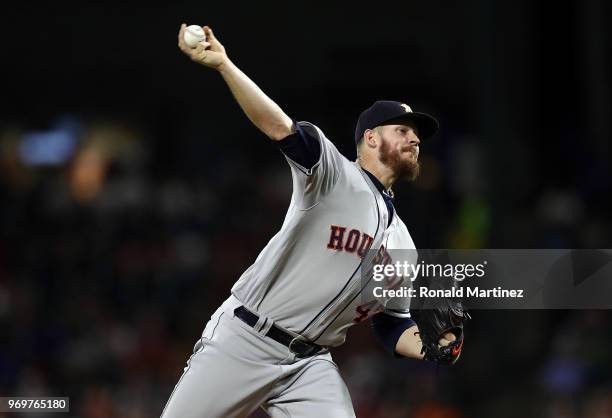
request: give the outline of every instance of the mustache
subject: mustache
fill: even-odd
[[[412,145],[408,145],[401,148],[400,151],[403,152],[409,151],[414,154],[418,154],[418,149],[416,146]]]

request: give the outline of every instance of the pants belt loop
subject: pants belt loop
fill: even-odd
[[[268,319],[264,324],[260,330],[261,334],[265,336],[274,324],[274,321],[270,319]]]
[[[262,315],[260,315],[258,319],[256,324],[253,327],[254,330],[260,333],[263,326],[268,322],[266,317]]]

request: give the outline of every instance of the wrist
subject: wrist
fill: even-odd
[[[220,63],[217,67],[217,71],[223,76],[229,72],[234,65],[233,64],[227,56],[228,55],[224,55]]]

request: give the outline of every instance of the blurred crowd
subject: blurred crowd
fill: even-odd
[[[92,120],[68,114],[43,127],[0,125],[0,395],[5,396],[70,396],[71,416],[86,418],[139,418],[159,416],[209,316],[227,296],[232,285],[282,223],[291,193],[290,171],[279,151],[254,133],[223,144],[202,139],[160,147],[140,124],[110,119]],[[424,362],[394,359],[377,346],[367,325],[353,327],[346,344],[333,353],[351,393],[358,418],[526,418],[612,418],[612,314],[607,311],[477,311],[468,325],[464,356],[453,369],[440,369]],[[444,132],[436,144],[422,150],[423,174],[413,186],[396,186],[396,205],[418,246],[424,248],[610,248],[609,178],[587,171],[573,183],[545,184],[537,176],[547,169],[536,163],[528,173],[506,173],[517,181],[501,206],[491,191],[494,171],[483,139],[460,132]],[[604,157],[590,156],[582,166],[602,167]]]

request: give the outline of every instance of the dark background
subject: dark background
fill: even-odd
[[[1,6],[0,185],[0,396],[32,395],[71,396],[73,417],[158,417],[208,317],[281,224],[291,193],[290,172],[278,149],[247,121],[218,74],[193,63],[178,50],[176,36],[181,22],[210,25],[234,61],[293,118],[315,122],[348,158],[354,158],[353,131],[358,114],[377,99],[395,99],[437,116],[443,126],[436,138],[421,145],[422,175],[414,185],[396,184],[396,206],[419,248],[611,248],[611,83],[610,2],[595,0],[569,2],[513,1],[445,1],[393,2],[180,2],[164,6],[139,1],[123,5],[94,2],[35,5],[25,2]],[[478,311],[468,325],[466,347],[460,363],[451,370],[438,370],[422,362],[392,359],[377,346],[365,325],[351,329],[347,343],[333,353],[351,392],[358,417],[400,417],[612,417],[611,316],[608,311]]]

